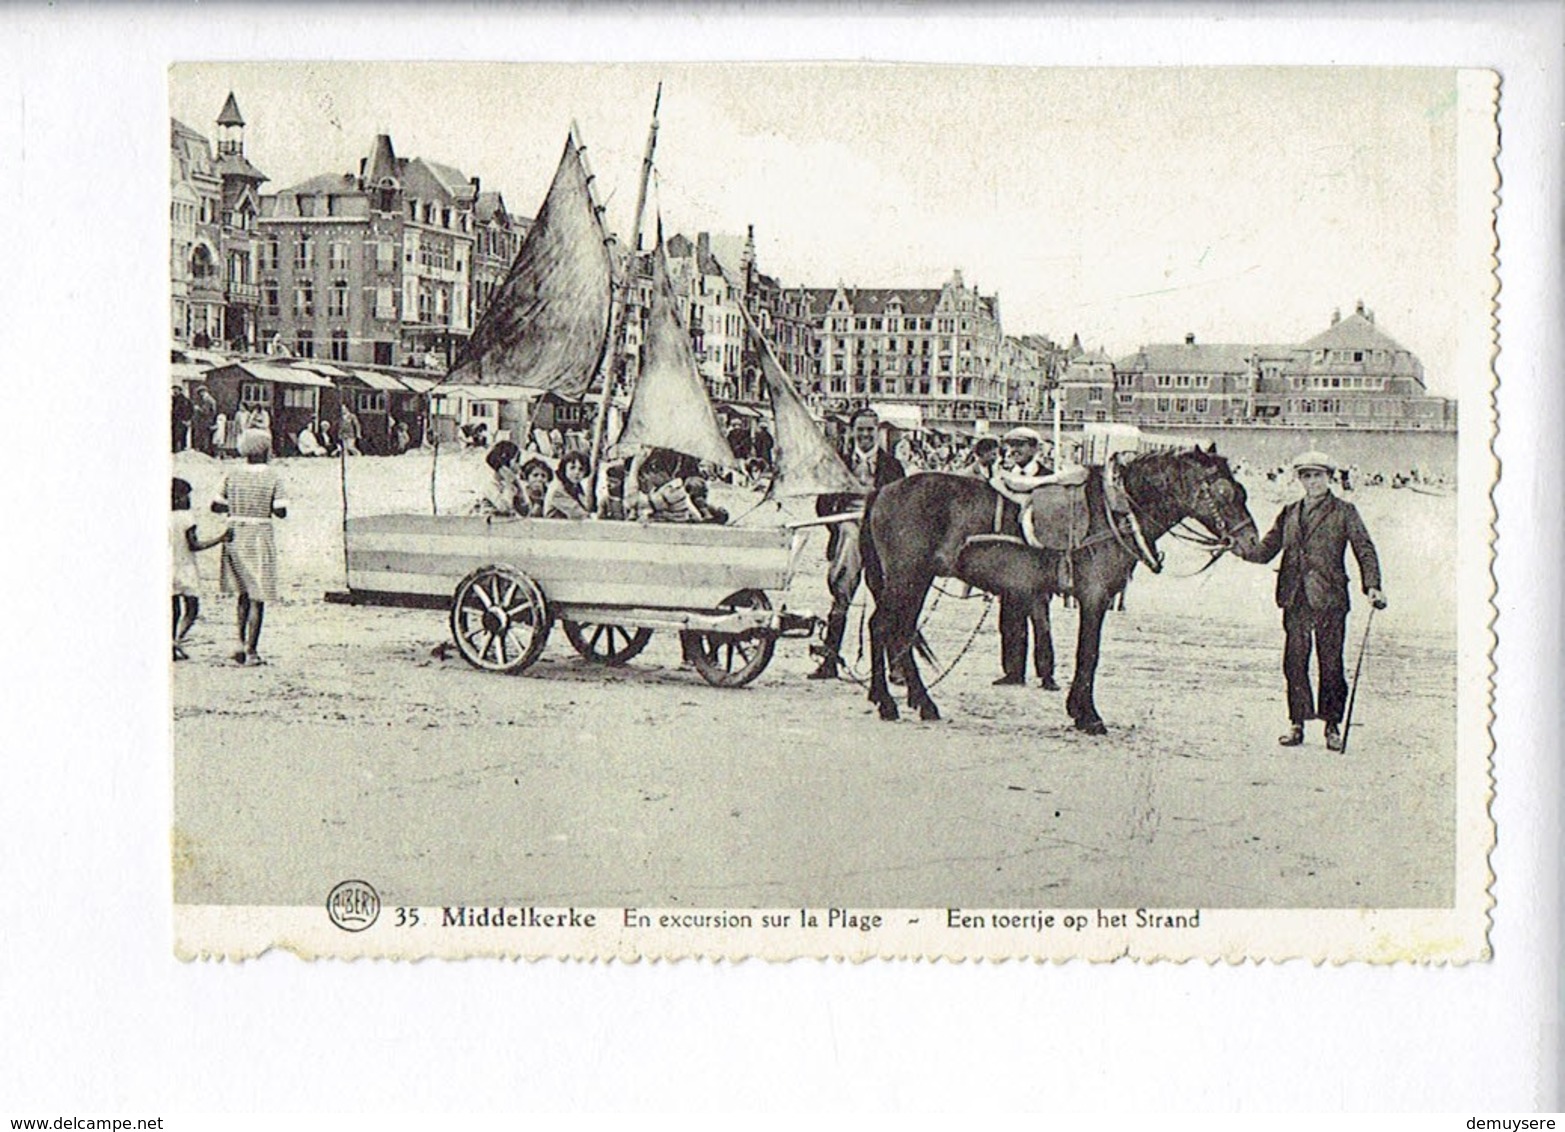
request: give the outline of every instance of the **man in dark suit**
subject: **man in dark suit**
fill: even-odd
[[[1343,648],[1349,602],[1344,550],[1350,545],[1357,561],[1363,590],[1377,610],[1385,608],[1377,552],[1356,508],[1333,494],[1330,487],[1336,468],[1331,459],[1317,450],[1300,455],[1292,464],[1305,497],[1284,507],[1268,533],[1246,559],[1265,564],[1282,552],[1275,597],[1282,611],[1285,634],[1284,666],[1291,726],[1278,740],[1282,746],[1298,746],[1303,742],[1305,721],[1315,717],[1324,721],[1327,749],[1342,750],[1340,727],[1348,695],[1343,663]],[[1318,704],[1310,681],[1309,662],[1313,644],[1320,686]]]
[[[1029,630],[1031,628],[1033,665],[1041,687],[1047,690],[1059,690],[1054,678],[1054,654],[1047,600],[1039,608],[1029,609],[1019,598],[1002,595],[1000,599],[999,625],[1002,676],[992,682],[997,686],[1018,686],[1025,685]],[[1040,455],[1042,437],[1035,429],[1020,425],[1007,432],[1003,438],[1002,477],[1022,489],[1054,471],[1052,464]]]
[[[821,662],[808,679],[834,679],[838,673],[841,646],[846,627],[849,608],[862,576],[862,561],[859,541],[860,523],[843,522],[831,526],[827,550],[829,560],[828,584],[832,597],[832,606],[827,622]],[[863,488],[859,493],[822,495],[817,497],[817,514],[823,516],[858,510],[863,507],[868,496],[907,474],[902,464],[879,445],[879,418],[873,410],[865,408],[854,414],[851,424],[851,446],[844,460]]]

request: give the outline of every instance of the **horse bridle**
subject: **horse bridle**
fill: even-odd
[[[1194,500],[1195,504],[1204,504],[1220,529],[1214,533],[1205,533],[1191,526],[1186,516],[1168,525],[1166,532],[1175,538],[1207,550],[1209,555],[1207,562],[1188,576],[1195,576],[1208,570],[1235,545],[1235,536],[1247,527],[1254,529],[1253,518],[1231,531],[1222,517],[1222,508],[1218,506],[1213,486],[1217,472],[1209,470],[1195,487]],[[1148,567],[1153,573],[1162,573],[1164,557],[1145,536],[1137,509],[1145,510],[1145,505],[1138,505],[1128,485],[1124,483],[1132,545],[1127,546],[1111,511],[1107,492],[1104,493],[1104,512],[1110,531],[1121,548]]]

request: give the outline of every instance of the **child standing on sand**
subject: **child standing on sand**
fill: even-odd
[[[171,518],[169,532],[173,571],[172,581],[173,661],[189,659],[181,644],[199,615],[199,576],[195,554],[225,542],[232,537],[230,529],[204,542],[198,537],[196,520],[191,514],[191,486],[188,481],[177,477],[172,480]]]
[[[265,603],[276,598],[276,553],[272,519],[286,517],[287,507],[280,478],[268,464],[270,453],[270,435],[259,430],[248,430],[239,437],[238,448],[247,463],[230,471],[224,479],[219,499],[212,504],[213,511],[232,514],[232,536],[223,549],[221,587],[223,594],[236,593],[239,634],[242,648],[233,655],[236,663],[249,666],[264,664],[257,650],[264,618]]]

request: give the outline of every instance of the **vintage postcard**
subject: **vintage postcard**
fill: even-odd
[[[1149,959],[1469,962],[1490,956],[1492,572],[1498,76],[1488,71],[1424,68],[1053,69],[895,64],[510,65],[190,62],[169,71],[173,912],[179,956],[707,958]]]

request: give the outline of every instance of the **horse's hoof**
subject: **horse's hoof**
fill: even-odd
[[[1087,734],[1096,736],[1106,734],[1107,730],[1106,724],[1100,719],[1094,719],[1084,720],[1078,719],[1075,725],[1077,729]]]
[[[899,719],[899,711],[895,703],[888,702],[879,704],[879,714],[881,719],[885,721],[895,721]]]
[[[1056,691],[1060,690],[1059,686],[1052,677],[1045,677],[1040,680],[1040,689],[1048,691]]]
[[[920,718],[926,722],[941,720],[941,716],[937,706],[931,702],[927,702],[920,707]]]

